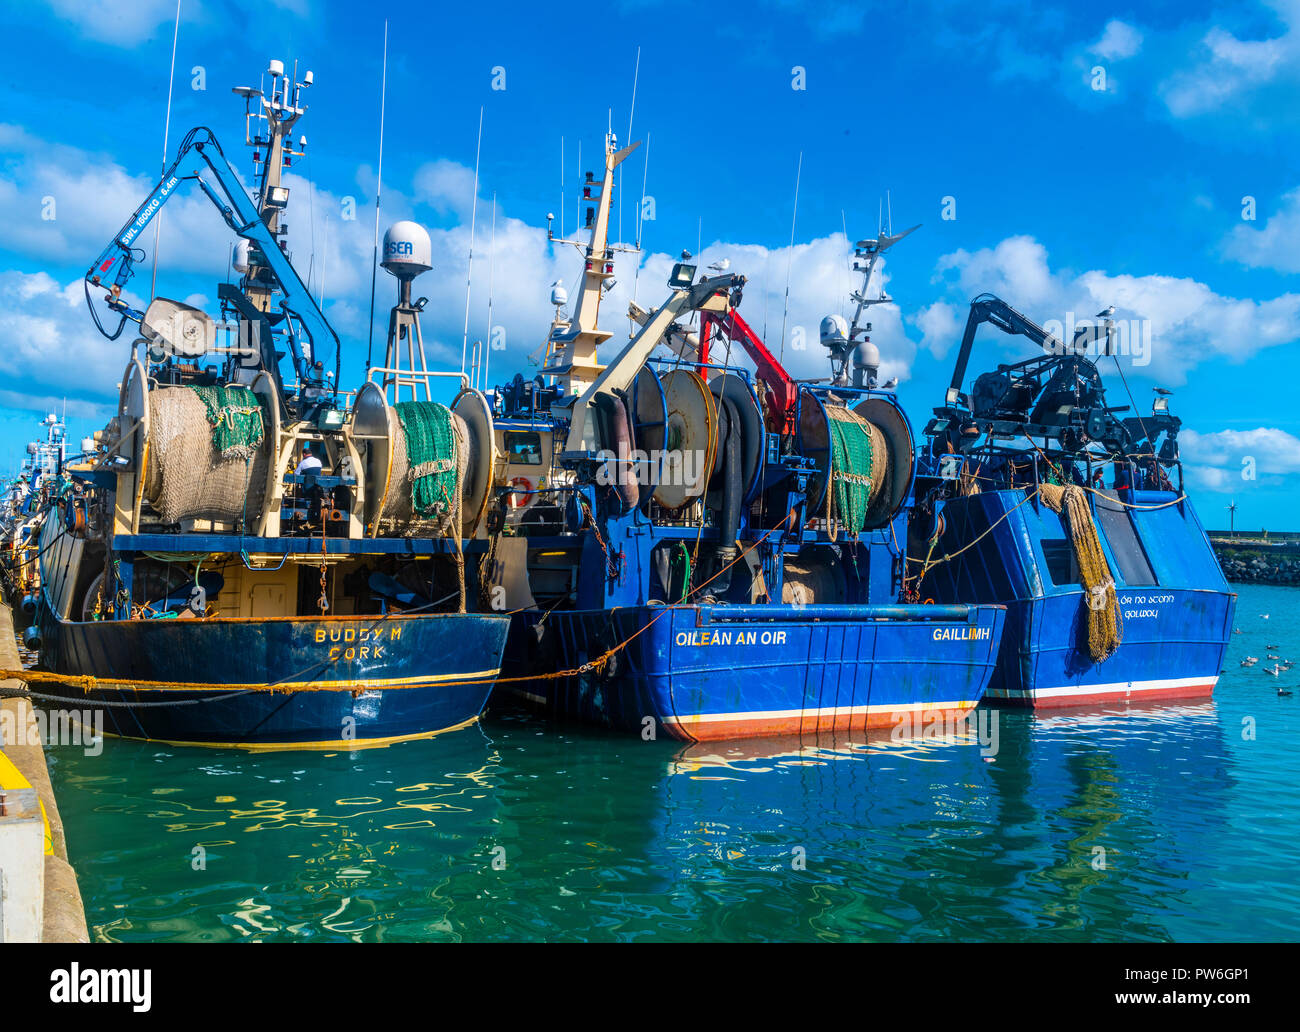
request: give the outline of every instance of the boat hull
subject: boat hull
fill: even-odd
[[[1190,501],[1170,493],[1126,495],[1094,492],[1098,532],[1116,587],[1121,643],[1107,660],[1096,662],[1088,650],[1088,599],[1067,559],[1073,548],[1058,514],[1027,499],[1023,491],[987,491],[950,500],[943,509],[945,530],[934,551],[954,558],[937,564],[925,582],[924,591],[942,603],[962,599],[1006,604],[1007,617],[998,664],[987,694],[989,702],[1042,709],[1144,700],[1191,700],[1211,696],[1221,671],[1231,633],[1236,603]]]
[[[1221,671],[1235,611],[1235,593],[1193,589],[1119,589],[1123,642],[1108,659],[1094,664],[1079,642],[1086,633],[1086,604],[1082,592],[1010,603],[999,666],[986,697],[991,702],[1044,709],[1144,700],[1189,700],[1211,697]]]
[[[514,693],[555,716],[649,737],[660,734],[684,741],[708,741],[761,736],[848,732],[895,725],[918,714],[958,714],[974,707],[982,697],[994,667],[1005,612],[1000,606],[696,606],[632,606],[610,610],[518,614],[507,650],[507,674],[532,678],[511,686]]]
[[[508,617],[472,614],[254,619],[164,619],[78,623],[53,619],[42,606],[42,668],[70,679],[33,685],[37,690],[65,698],[73,708],[102,709],[105,732],[120,737],[193,745],[255,749],[288,748],[356,748],[427,736],[472,722],[479,716],[499,669],[508,627]],[[93,677],[86,691],[74,678]]]

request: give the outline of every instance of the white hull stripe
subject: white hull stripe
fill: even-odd
[[[1107,694],[1119,695],[1208,685],[1212,687],[1217,683],[1218,675],[1126,682],[1074,685],[1025,690],[989,689],[986,695],[991,698],[1047,698]]]
[[[972,709],[977,705],[976,701],[958,700],[953,702],[935,703],[906,703],[879,705],[809,708],[712,714],[700,714],[666,717],[663,722],[667,724],[692,724],[799,718],[847,716],[876,713],[923,712],[933,710]]]

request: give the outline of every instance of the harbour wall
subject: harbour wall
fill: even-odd
[[[1210,532],[1209,538],[1228,581],[1300,586],[1300,534],[1269,532]]]
[[[38,735],[28,731],[37,726],[31,701],[24,698],[8,698],[8,693],[26,688],[19,680],[1,681],[6,697],[0,699],[0,751],[37,794],[48,826],[49,848],[44,858],[43,896],[41,911],[41,940],[45,942],[86,943],[89,937],[83,904],[75,872],[68,860],[65,834],[50,779],[43,746]],[[10,607],[0,602],[0,669],[16,670],[21,668]]]

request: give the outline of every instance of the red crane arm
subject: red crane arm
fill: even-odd
[[[757,376],[768,389],[769,431],[782,434],[793,433],[798,394],[798,386],[745,320],[734,309],[722,316],[708,311],[702,312],[699,352],[700,362],[707,363],[710,342],[716,326],[730,339],[739,342],[756,366]]]

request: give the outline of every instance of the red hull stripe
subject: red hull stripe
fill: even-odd
[[[835,707],[816,709],[716,714],[679,715],[665,719],[664,723],[669,733],[684,740],[713,741],[742,738],[793,735],[817,732],[852,732],[896,726],[903,715],[911,713],[938,714],[960,714],[972,710],[976,704],[975,700],[939,704],[902,704],[894,706]]]
[[[987,694],[988,700],[1029,706],[1038,709],[1076,706],[1129,700],[1190,699],[1211,697],[1219,677],[1196,677],[1090,685],[1081,685],[1023,691],[990,689]]]

